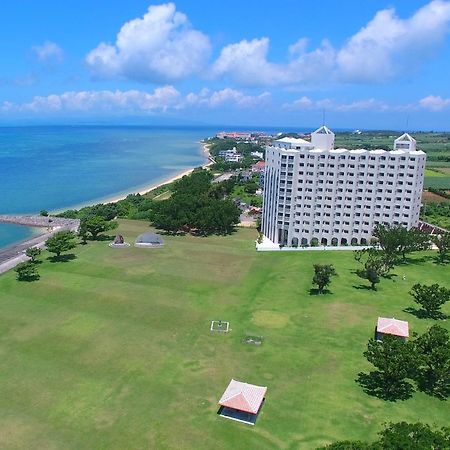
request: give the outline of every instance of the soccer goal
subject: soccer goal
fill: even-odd
[[[211,323],[210,331],[213,332],[222,332],[226,333],[229,332],[229,323],[228,321],[216,320],[212,320]]]

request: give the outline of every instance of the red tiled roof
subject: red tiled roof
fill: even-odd
[[[219,401],[219,405],[255,414],[258,412],[267,390],[267,387],[258,386],[245,383],[232,379],[224,393]]]
[[[379,317],[377,324],[377,331],[384,334],[389,334],[402,337],[409,337],[409,326],[408,322],[399,320],[392,318],[385,318]]]
[[[265,162],[263,161],[258,161],[258,162],[254,164],[251,168],[254,171],[259,171],[264,169],[265,167]]]

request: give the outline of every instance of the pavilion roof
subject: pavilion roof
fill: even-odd
[[[258,386],[242,382],[232,379],[219,401],[219,405],[255,414],[258,412],[267,390],[267,387]]]
[[[377,332],[385,334],[389,334],[402,337],[409,337],[409,326],[408,322],[395,319],[396,318],[387,318],[379,317],[377,324]]]

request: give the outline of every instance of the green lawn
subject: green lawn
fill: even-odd
[[[447,190],[445,189],[450,189],[450,176],[442,175],[444,176],[434,176],[428,177],[428,176],[424,178],[424,187],[426,188],[430,188],[442,189]]]
[[[385,421],[423,421],[441,426],[450,424],[450,405],[419,392],[407,401],[386,402],[365,394],[355,380],[357,373],[370,367],[362,355],[379,314],[409,320],[412,330],[420,333],[433,323],[401,311],[413,303],[407,292],[416,281],[448,283],[449,268],[436,265],[425,254],[417,255],[412,264],[395,269],[394,280],[383,280],[377,293],[360,288],[360,281],[352,272],[356,266],[351,252],[292,252],[256,253],[254,246],[255,230],[241,230],[231,237],[167,237],[164,249],[110,249],[104,241],[77,247],[75,260],[63,263],[44,262],[40,267],[41,280],[34,283],[17,283],[12,272],[0,277],[0,448],[5,449],[289,449],[309,449],[337,439],[372,439]],[[255,428],[217,417],[217,402],[231,378],[268,386],[267,399]],[[329,296],[309,296],[312,266],[314,262],[333,262],[338,271]],[[121,221],[119,230],[129,242],[148,227],[143,222]],[[230,320],[230,334],[209,332],[211,319]],[[245,334],[264,337],[264,344],[258,347],[240,343]]]
[[[445,177],[445,173],[439,171],[439,168],[433,169],[426,168],[424,173],[425,177]]]

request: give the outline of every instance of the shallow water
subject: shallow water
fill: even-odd
[[[24,240],[32,237],[38,233],[38,229],[28,227],[11,224],[6,224],[0,223],[0,249],[9,245],[15,242]]]

